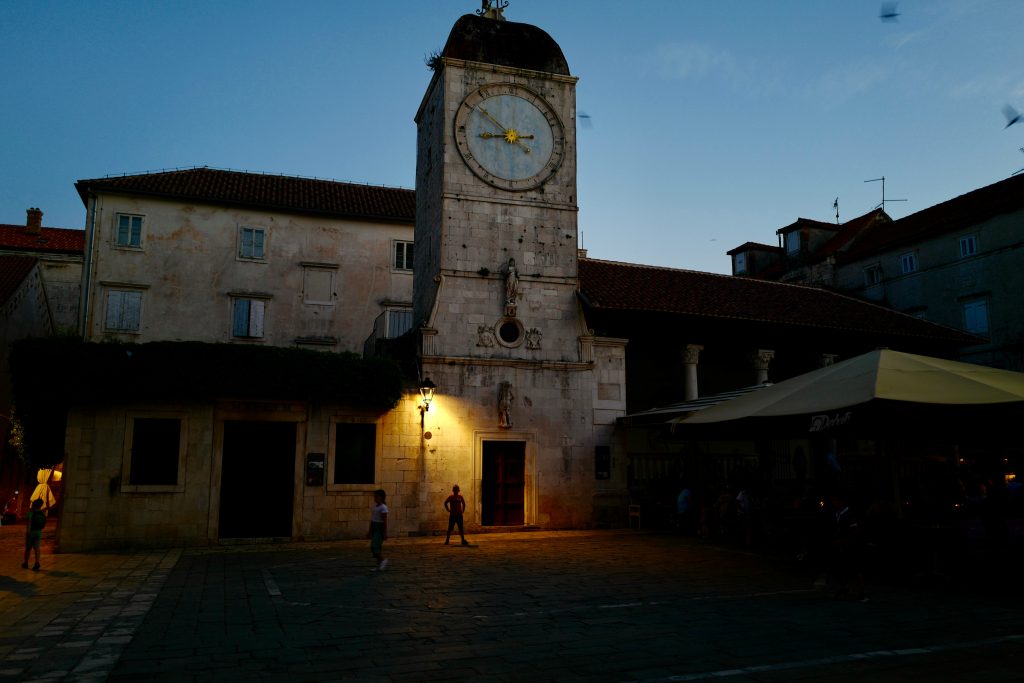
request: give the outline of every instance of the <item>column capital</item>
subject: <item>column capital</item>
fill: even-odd
[[[699,354],[705,347],[701,345],[689,344],[683,348],[683,360],[684,364],[697,364],[699,361]]]

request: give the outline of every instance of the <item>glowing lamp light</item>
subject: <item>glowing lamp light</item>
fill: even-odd
[[[419,385],[419,389],[422,401],[422,405],[421,408],[423,412],[429,411],[429,407],[434,395],[434,393],[436,386],[429,378],[425,378]]]

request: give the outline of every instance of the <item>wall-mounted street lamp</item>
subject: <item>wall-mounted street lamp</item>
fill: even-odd
[[[425,378],[419,385],[419,389],[422,400],[421,411],[425,412],[429,411],[429,407],[434,395],[434,393],[436,386],[429,378]]]
[[[434,395],[436,385],[428,378],[424,378],[419,385],[419,390],[421,397],[421,404],[419,407],[421,415],[421,430],[424,425],[425,413],[429,411],[429,407]]]

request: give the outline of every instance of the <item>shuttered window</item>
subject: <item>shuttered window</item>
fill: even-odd
[[[239,338],[262,338],[264,334],[264,324],[265,302],[257,299],[236,298],[234,302],[233,329],[233,336]]]
[[[399,337],[411,329],[413,312],[411,308],[395,308],[387,310],[387,323],[386,338],[392,338]]]
[[[141,314],[142,292],[126,290],[113,290],[107,292],[105,324],[105,328],[109,330],[126,331],[136,331],[140,330]]]

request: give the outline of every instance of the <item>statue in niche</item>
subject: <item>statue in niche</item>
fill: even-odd
[[[512,409],[514,398],[511,382],[501,382],[500,387],[498,405],[499,427],[507,429],[513,427],[512,416]]]
[[[510,258],[508,262],[505,279],[505,315],[508,317],[515,317],[516,313],[516,306],[519,290],[519,280],[515,260]]]
[[[533,350],[537,350],[541,348],[541,344],[542,334],[538,328],[532,328],[527,331],[525,336],[526,348]]]

